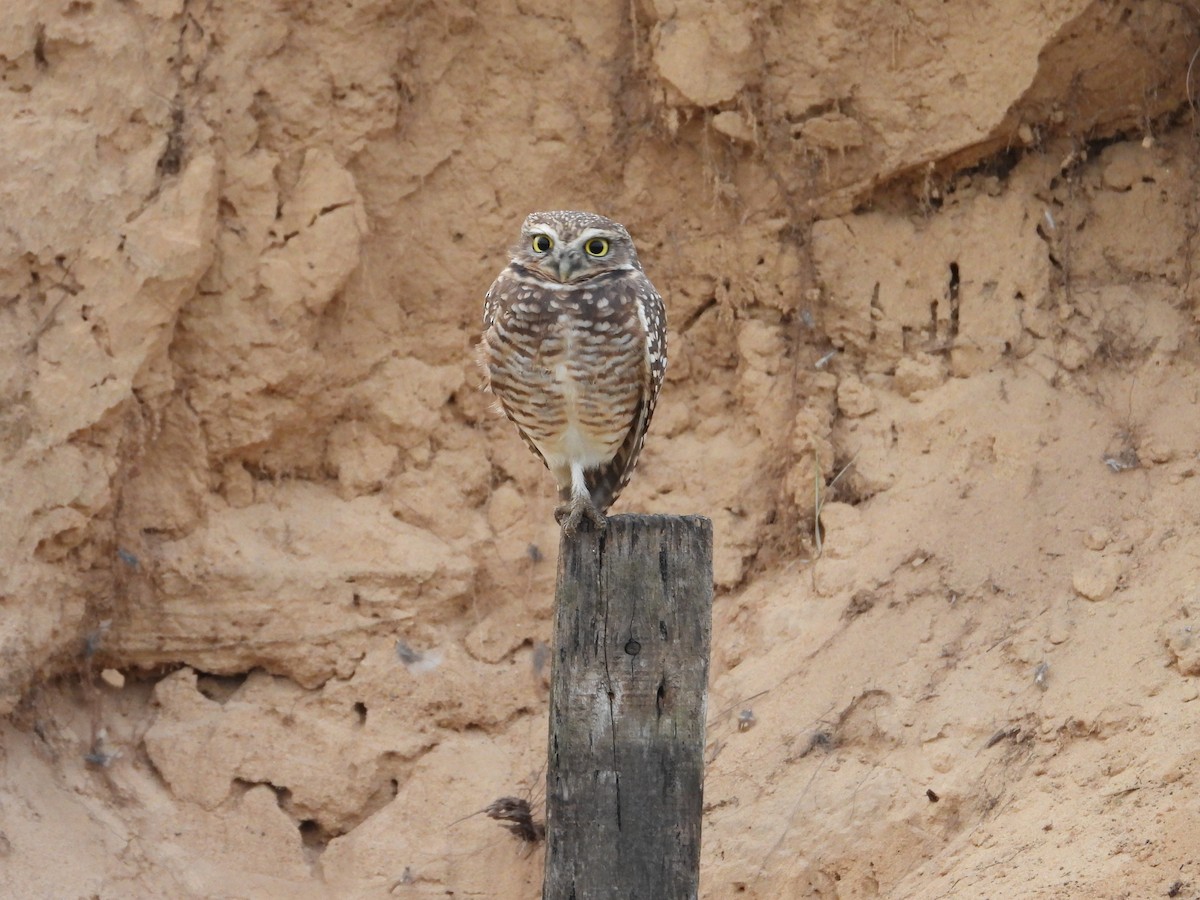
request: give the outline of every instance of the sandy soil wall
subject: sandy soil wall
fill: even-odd
[[[735,0],[601,0],[586,4],[196,0],[10,0],[0,14],[0,754],[0,860],[13,896],[537,897],[542,856],[475,812],[503,794],[540,798],[556,532],[552,482],[482,393],[472,355],[484,293],[529,210],[593,208],[626,223],[668,305],[672,364],[641,464],[618,509],[710,515],[718,535],[703,876],[704,897],[1200,896],[1200,638],[1200,308],[1195,281],[1199,152],[1193,108],[1200,11],[1188,2],[1099,0],[750,2]]]

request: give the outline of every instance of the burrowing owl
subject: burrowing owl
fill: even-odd
[[[533,212],[524,222],[519,243],[511,250],[511,260],[486,294],[481,355],[490,388],[531,449],[540,456],[557,481],[561,503],[554,513],[565,533],[572,534],[584,516],[603,529],[605,513],[631,478],[666,370],[666,322],[663,301],[643,272],[630,235],[622,225],[597,214],[575,211]]]

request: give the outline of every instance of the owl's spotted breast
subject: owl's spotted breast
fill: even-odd
[[[552,471],[569,473],[570,460],[578,460],[588,470],[612,459],[622,442],[641,395],[641,385],[645,380],[645,334],[635,308],[628,296],[597,298],[593,291],[583,290],[571,294],[530,295],[503,308],[486,337],[491,388],[508,413],[536,448]]]
[[[528,253],[516,248],[513,260],[494,283],[485,300],[485,330],[481,348],[490,388],[525,440],[554,474],[563,503],[557,514],[569,533],[584,515],[598,524],[629,478],[641,448],[666,367],[665,318],[662,301],[642,271],[629,237],[622,227],[591,213],[530,215],[524,230],[531,233]]]

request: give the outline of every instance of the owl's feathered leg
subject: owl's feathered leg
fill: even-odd
[[[585,482],[582,465],[574,462],[571,466],[571,484],[569,490],[569,499],[555,509],[555,518],[568,538],[574,535],[581,520],[586,517],[601,531],[605,530],[607,523],[606,517],[594,504]]]

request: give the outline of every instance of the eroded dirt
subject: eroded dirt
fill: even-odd
[[[472,354],[485,290],[530,209],[593,208],[624,222],[669,306],[671,367],[640,467],[618,509],[710,515],[717,535],[715,612],[702,880],[704,897],[1200,897],[1200,636],[1200,309],[1195,282],[1199,155],[1187,75],[1200,41],[1200,10],[1176,2],[755,3],[726,0],[595,2],[558,12],[532,3],[12,2],[0,18],[0,498],[0,711],[0,866],[13,896],[538,897],[542,855],[477,812],[505,794],[541,803],[556,532],[551,480],[482,393]]]

